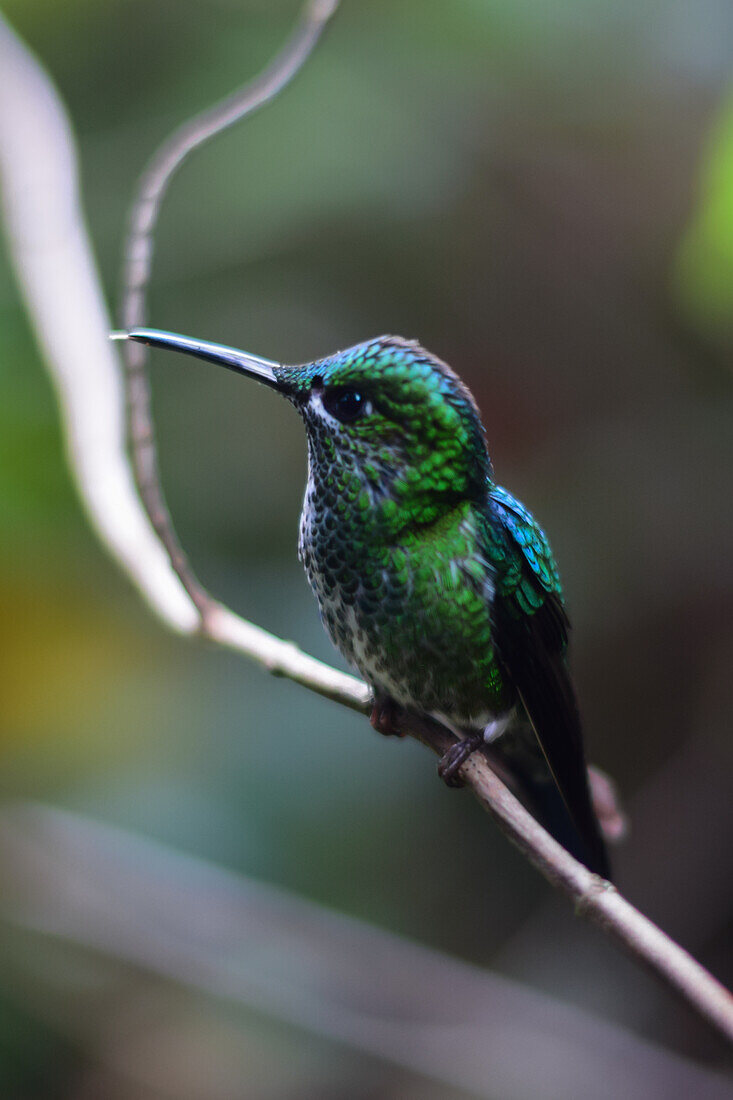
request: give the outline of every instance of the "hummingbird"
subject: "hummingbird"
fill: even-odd
[[[483,425],[475,399],[453,369],[412,340],[384,335],[304,365],[282,365],[226,346],[153,329],[137,329],[121,335],[150,346],[174,350],[219,364],[276,390],[292,404],[303,420],[308,442],[308,475],[299,532],[299,554],[328,635],[347,661],[360,672],[373,691],[372,724],[383,733],[397,732],[399,710],[438,719],[457,739],[438,765],[444,780],[457,785],[457,771],[470,753],[481,749],[534,816],[591,871],[609,879],[609,862],[589,783],[581,721],[567,661],[569,627],[558,570],[546,535],[527,509],[495,480]]]

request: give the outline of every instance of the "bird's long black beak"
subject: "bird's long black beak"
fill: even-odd
[[[231,347],[188,337],[156,329],[141,328],[125,332],[112,333],[112,339],[129,339],[149,346],[173,350],[215,363],[276,389],[282,388],[276,374],[279,364],[247,353]]]

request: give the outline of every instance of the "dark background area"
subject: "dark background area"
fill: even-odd
[[[306,69],[276,103],[200,151],[174,182],[160,225],[149,321],[286,362],[306,361],[384,331],[414,337],[451,364],[470,385],[481,407],[497,477],[538,515],[555,547],[574,625],[572,656],[592,760],[617,778],[633,827],[615,859],[620,889],[726,982],[733,982],[731,943],[732,492],[733,104],[730,94],[733,9],[721,0],[679,5],[654,2],[348,0]],[[65,468],[54,400],[5,257],[0,254],[0,606],[5,629],[0,661],[0,794],[46,801],[131,829],[522,980],[715,1067],[725,1064],[722,1044],[597,933],[579,922],[464,794],[450,793],[436,780],[434,761],[416,745],[383,741],[362,720],[224,653],[166,635],[93,539]],[[6,0],[2,10],[49,68],[78,131],[86,212],[110,301],[116,295],[123,228],[136,177],[157,144],[174,126],[260,69],[285,40],[297,3],[170,0]],[[305,444],[297,417],[271,394],[203,364],[159,354],[151,364],[164,482],[179,533],[204,583],[243,614],[335,663],[296,556],[297,523],[305,475]],[[40,968],[37,943],[0,941],[0,1087],[7,1096],[219,1096],[191,1078],[157,1091],[104,1078],[82,1020],[68,1027],[79,1007],[77,957],[60,949]],[[332,1048],[304,1055],[302,1035],[254,1019],[235,1035],[257,1054],[258,1078],[236,1096],[408,1096],[406,1081]],[[224,1009],[171,990],[159,992],[168,1029],[205,1052],[235,1044]],[[130,971],[109,996],[110,1027],[149,979]],[[283,1058],[302,1069],[295,1085],[277,1082]]]

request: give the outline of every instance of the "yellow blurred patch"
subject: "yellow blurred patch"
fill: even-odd
[[[150,658],[143,640],[110,615],[110,603],[91,601],[88,596],[54,579],[26,575],[5,563],[0,573],[0,620],[5,624],[0,647],[0,752],[24,742],[61,736],[84,741],[100,738],[99,722],[104,722],[124,681],[141,669]]]

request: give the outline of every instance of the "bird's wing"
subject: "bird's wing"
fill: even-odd
[[[521,700],[548,765],[581,842],[586,864],[595,872],[609,878],[609,861],[590,797],[580,718],[576,698],[565,660],[569,626],[563,603],[560,579],[546,536],[528,511],[506,491],[496,486],[490,493],[485,549],[495,572],[496,589],[491,611],[498,657]]]

